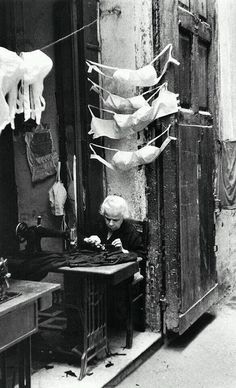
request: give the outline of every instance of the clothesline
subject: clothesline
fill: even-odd
[[[80,28],[65,36],[49,44],[44,46],[45,47],[43,47],[38,50],[42,51],[62,41],[73,35],[74,35],[84,29],[91,26],[92,25],[97,22],[97,19],[94,20],[90,23]]]

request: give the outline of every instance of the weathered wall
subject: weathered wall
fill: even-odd
[[[236,13],[236,4],[234,0],[218,0],[217,5],[218,28],[219,34],[219,65],[220,69],[219,80],[219,134],[220,139],[225,140],[227,139],[236,140],[236,128],[235,124],[236,120],[236,69],[235,65],[236,59],[236,31],[235,27]],[[217,262],[218,282],[223,289],[236,285],[236,210],[222,210],[216,221],[216,244],[219,250],[216,252]]]
[[[222,291],[228,288],[232,288],[236,286],[236,237],[235,239],[236,231],[236,210],[222,210],[220,215],[218,216],[216,224],[216,240],[217,250],[216,254],[217,262],[218,282],[222,289]]]
[[[236,128],[235,124],[236,120],[236,65],[235,67],[236,59],[236,31],[235,26],[236,8],[236,4],[234,0],[218,0],[218,11],[217,11],[219,26],[219,56],[220,78],[220,138],[224,140],[228,139],[235,140],[236,138]]]
[[[131,0],[119,0],[115,2],[111,0],[100,0],[100,7],[101,12],[100,23],[101,62],[107,65],[134,69],[146,64],[152,59],[152,0],[146,0],[139,1]],[[128,201],[132,218],[143,219],[146,215],[146,200],[145,191],[146,181],[143,167],[120,173],[106,169],[105,174],[105,191],[108,194],[116,194],[121,195]],[[105,144],[107,147],[116,148],[123,150],[136,150],[138,146],[143,144],[143,133],[120,140],[116,140],[106,139]],[[134,96],[137,91],[133,88],[129,88],[125,85],[118,85],[109,79],[105,79],[103,86],[114,93],[126,97]],[[106,151],[106,158],[109,162],[114,152]]]
[[[14,137],[15,163],[16,180],[18,197],[18,213],[19,221],[24,221],[31,225],[36,224],[37,215],[42,215],[42,225],[51,227],[58,225],[59,221],[56,217],[52,215],[49,207],[48,192],[55,180],[55,176],[46,179],[39,183],[32,184],[31,180],[31,176],[26,155],[26,149],[23,135],[20,134]],[[24,8],[24,37],[25,51],[30,51],[41,48],[48,43],[54,41],[53,22],[53,5],[54,1],[46,2],[36,2],[32,1],[27,3],[27,7]],[[43,95],[46,102],[46,109],[43,113],[41,122],[49,125],[51,130],[56,149],[58,152],[58,145],[57,122],[55,94],[55,70],[53,68],[44,81],[44,90]],[[42,239],[42,246],[47,249],[56,248],[61,248],[61,241],[54,239]],[[54,61],[54,52],[53,47],[44,52]]]

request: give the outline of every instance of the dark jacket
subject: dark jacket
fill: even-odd
[[[124,249],[127,249],[128,251],[135,252],[140,256],[143,257],[145,256],[145,250],[143,245],[141,232],[140,234],[135,227],[129,219],[125,219],[121,225],[119,229],[113,232],[111,237],[107,241],[107,228],[104,220],[102,219],[100,223],[96,234],[100,237],[102,244],[111,244],[115,239],[120,238]]]

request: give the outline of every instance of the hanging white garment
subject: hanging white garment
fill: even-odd
[[[134,96],[129,98],[125,98],[114,94],[108,91],[88,78],[88,79],[92,84],[91,90],[92,90],[99,94],[100,97],[103,103],[104,107],[118,113],[132,113],[143,106],[148,104],[144,97],[142,96],[146,93],[140,94],[142,95]],[[104,98],[102,94],[102,90],[103,91],[108,94],[107,98]]]
[[[178,98],[179,94],[174,93],[168,90],[167,87],[167,82],[160,90],[158,97],[154,100],[153,101],[151,105],[152,105],[153,115],[153,120],[172,114],[177,113],[179,109],[179,104],[180,102]]]
[[[44,86],[43,85],[44,78],[45,78],[52,68],[53,64],[52,60],[45,54],[41,50],[36,50],[31,52],[22,52],[20,55],[23,60],[26,69],[23,77],[20,92],[19,91],[18,109],[17,113],[24,113],[24,118],[26,122],[31,117],[39,126],[41,118],[41,114],[45,109],[45,100],[42,95]]]
[[[0,133],[4,129],[6,125],[10,123],[13,130],[15,128],[14,121],[16,110],[18,84],[23,75],[25,69],[23,60],[15,53],[0,46]]]
[[[88,134],[93,134],[94,139],[102,136],[106,136],[115,139],[119,139],[138,132],[144,129],[152,122],[157,119],[177,112],[178,110],[178,102],[177,97],[178,95],[167,90],[167,84],[165,83],[161,89],[157,98],[153,100],[152,104],[143,106],[132,114],[119,114],[109,110],[101,109],[103,111],[113,115],[113,120],[106,120],[92,117],[91,128]],[[92,115],[93,115],[90,108],[91,104],[89,108]]]
[[[158,84],[165,73],[170,62],[176,65],[180,64],[176,59],[172,57],[172,51],[173,47],[172,44],[168,44],[151,62],[151,63],[141,68],[136,70],[128,69],[120,69],[117,67],[113,67],[101,64],[88,60],[86,62],[88,66],[88,73],[91,73],[93,70],[106,77],[113,79],[125,84],[127,87],[130,86],[149,87]],[[168,58],[161,72],[160,76],[158,76],[154,67],[153,63],[159,59],[167,50],[168,52]],[[100,69],[105,69],[113,71],[113,76],[109,76]]]
[[[51,209],[53,215],[58,216],[63,216],[64,214],[64,207],[67,197],[67,193],[65,188],[62,182],[61,183],[60,174],[61,162],[58,162],[57,172],[56,181],[53,185],[49,191],[49,201]]]
[[[114,149],[90,143],[90,149],[92,150],[92,154],[90,156],[91,159],[96,159],[110,169],[115,170],[127,171],[131,169],[140,165],[143,165],[151,163],[160,155],[170,142],[172,140],[176,140],[176,138],[169,136],[169,131],[171,126],[170,124],[167,129],[162,133],[150,141],[143,147],[135,151],[121,151],[117,149]],[[111,151],[115,151],[115,155],[112,158],[111,163],[107,162],[105,159],[98,155],[96,153],[93,147],[97,147]],[[152,146],[151,144],[166,133],[167,131],[168,133],[167,137],[160,147]]]
[[[93,136],[93,139],[95,139],[103,136],[108,137],[114,139],[120,139],[125,137],[133,133],[132,130],[125,130],[127,129],[122,130],[117,126],[116,122],[112,119],[103,119],[96,117],[95,116],[91,108],[94,108],[98,110],[100,109],[94,106],[90,105],[89,104],[88,108],[91,114],[92,118],[91,122],[90,127],[91,128],[88,134]]]
[[[133,133],[141,131],[143,129],[153,121],[157,119],[177,112],[178,110],[178,101],[177,99],[178,95],[174,93],[167,90],[167,84],[165,83],[161,89],[157,98],[153,100],[152,104],[147,106],[142,107],[132,114],[128,115],[124,114],[114,114],[114,120],[119,128],[124,129],[128,129],[133,131]]]
[[[157,93],[164,84],[153,89],[145,92],[139,95],[125,98],[114,94],[103,88],[88,78],[88,81],[92,83],[92,86],[90,90],[92,90],[98,93],[103,103],[103,107],[111,110],[116,113],[129,114],[133,113],[140,108],[144,106],[149,106],[148,102],[150,101],[153,96]],[[147,100],[143,96],[152,93]],[[105,99],[103,96],[103,92],[108,95]]]

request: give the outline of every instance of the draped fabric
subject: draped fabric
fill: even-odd
[[[53,142],[51,134],[50,129],[41,125],[39,125],[30,132],[26,132],[25,137],[27,156],[28,161],[32,177],[32,182],[34,183],[42,180],[56,173],[56,171],[58,160],[58,155],[54,148]]]
[[[236,141],[221,141],[221,150],[219,158],[218,167],[218,192],[222,207],[226,209],[232,209],[236,208]]]
[[[71,267],[92,267],[112,265],[135,261],[137,260],[137,255],[134,251],[127,254],[120,251],[114,252],[110,252],[106,251],[102,252],[97,252],[93,250],[84,249],[82,250],[75,250],[71,252],[50,252],[44,251],[36,253],[30,253],[22,251],[14,257],[8,257],[8,266],[13,278],[28,280],[36,280],[34,281],[42,280],[48,273],[57,270],[58,268],[66,266]]]

